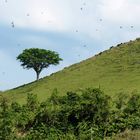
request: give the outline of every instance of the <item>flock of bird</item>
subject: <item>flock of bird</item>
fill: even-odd
[[[80,8],[81,11],[83,11],[86,5],[86,3],[83,3],[83,6],[81,7]],[[11,27],[14,28],[15,28],[15,24],[13,20],[11,23]],[[98,20],[101,22],[103,22],[103,19],[101,18]],[[29,17],[30,15],[30,13],[27,13],[26,16]],[[79,32],[77,28],[75,31],[77,34]],[[85,44],[82,46],[85,48],[88,46]],[[120,29],[123,29],[123,26],[119,26]],[[130,26],[131,29],[135,27],[134,26]],[[42,16],[44,13],[45,12],[41,12]],[[98,29],[95,30],[96,32],[100,30]],[[5,0],[6,3],[9,1]],[[49,23],[51,22],[49,21],[48,21]],[[17,45],[20,46],[20,44]],[[77,55],[80,56],[80,55],[81,54]]]
[[[80,8],[81,12],[84,8],[85,5],[86,7],[86,3],[83,3],[83,7]],[[15,26],[14,21],[12,21],[11,24],[11,25],[14,29]],[[28,14],[27,12],[26,16],[30,16],[29,12]],[[102,20],[104,19],[99,19],[100,22],[104,21]],[[122,27],[124,26],[120,26],[120,29],[124,28]],[[134,26],[130,26],[130,28],[134,28]],[[5,0],[6,3],[9,1]],[[41,12],[42,15],[44,12]],[[98,31],[98,29],[95,30]],[[78,30],[75,31],[78,32]]]

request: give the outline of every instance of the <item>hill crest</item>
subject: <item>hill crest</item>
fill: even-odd
[[[20,100],[24,102],[27,93],[32,93],[37,94],[40,100],[43,100],[47,98],[52,93],[53,89],[57,88],[59,92],[60,96],[64,94],[68,91],[73,91],[86,88],[89,87],[99,87],[99,86],[104,90],[106,94],[110,94],[114,95],[120,92],[130,92],[134,90],[136,90],[140,91],[140,85],[139,87],[140,79],[140,38],[136,38],[138,39],[124,43],[119,44],[115,47],[113,46],[108,50],[103,51],[96,55],[83,61],[64,68],[63,70],[59,71],[41,79],[37,82],[33,82],[26,85],[21,86],[8,91],[4,92],[5,95],[11,99],[9,100]]]

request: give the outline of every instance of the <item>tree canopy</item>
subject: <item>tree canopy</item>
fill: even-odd
[[[61,61],[63,60],[60,58],[58,53],[54,51],[42,49],[36,48],[31,48],[29,49],[24,49],[22,53],[18,55],[17,60],[19,60],[21,62],[21,66],[23,66],[23,68],[30,69],[34,69],[36,73],[37,77],[37,81],[39,78],[39,76],[41,72],[44,68],[48,68],[51,65],[55,65],[59,64],[60,60]]]

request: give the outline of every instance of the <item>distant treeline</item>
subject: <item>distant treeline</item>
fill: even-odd
[[[36,95],[32,94],[28,94],[27,100],[26,104],[22,105],[18,103],[14,102],[12,104],[8,104],[8,100],[1,96],[0,99],[0,140],[101,140],[105,138],[110,138],[117,134],[129,129],[130,130],[140,130],[140,94],[133,93],[129,96],[123,93],[119,94],[117,98],[113,99],[107,95],[106,95],[99,89],[93,89],[89,88],[79,92],[69,92],[64,96],[59,96],[57,89],[54,90],[51,96],[47,101],[39,103]]]

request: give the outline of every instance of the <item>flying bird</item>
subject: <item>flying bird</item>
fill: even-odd
[[[26,16],[30,16],[29,12]]]
[[[11,23],[12,28],[16,27],[15,26],[13,20]]]
[[[3,75],[5,75],[5,72],[2,72]]]
[[[19,42],[17,45],[18,46],[20,46]]]
[[[78,30],[75,31],[78,32]]]
[[[51,23],[53,21],[49,20],[48,19],[48,23]]]

